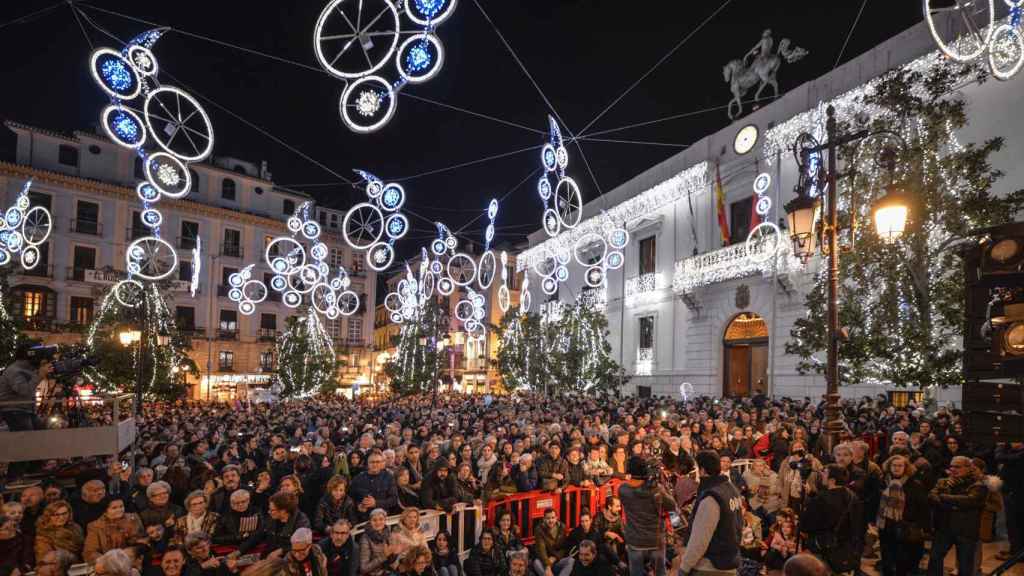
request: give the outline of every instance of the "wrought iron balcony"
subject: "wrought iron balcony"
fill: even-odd
[[[803,269],[804,263],[793,255],[789,238],[784,236],[776,241],[770,239],[757,243],[744,242],[681,260],[676,262],[673,278],[673,293],[685,295],[693,293],[696,289],[725,281],[761,274],[767,277],[776,273],[783,275]]]
[[[70,224],[69,231],[73,233],[96,236],[102,236],[102,224],[94,220],[76,219],[71,219]]]

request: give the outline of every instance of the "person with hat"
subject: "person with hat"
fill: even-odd
[[[741,564],[740,543],[743,528],[742,505],[743,498],[737,489],[721,471],[722,457],[714,450],[703,450],[697,454],[696,461],[699,470],[700,480],[693,515],[690,523],[691,531],[680,565],[679,574],[686,575],[696,573],[735,574]]]
[[[449,465],[443,458],[438,460],[433,470],[423,481],[421,489],[420,498],[425,509],[432,509],[450,511],[458,500],[456,494],[454,479],[450,474]]]
[[[666,571],[665,564],[666,541],[665,526],[661,519],[662,512],[675,511],[676,503],[672,496],[658,480],[657,469],[650,466],[640,457],[634,457],[629,460],[628,468],[629,480],[620,487],[619,495],[626,517],[624,534],[630,574],[634,576],[642,576],[646,574],[645,563],[653,562],[656,576],[664,576]]]

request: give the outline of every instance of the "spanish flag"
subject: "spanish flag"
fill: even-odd
[[[729,244],[730,235],[726,211],[726,202],[724,190],[721,179],[718,164],[716,164],[715,187],[715,197],[717,209],[717,215],[721,235],[722,245],[725,246]]]

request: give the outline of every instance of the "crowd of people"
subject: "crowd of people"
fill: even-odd
[[[746,576],[782,569],[788,574],[860,573],[863,559],[875,559],[883,576],[920,574],[929,540],[927,575],[942,576],[945,554],[954,547],[958,576],[974,575],[980,563],[980,541],[992,539],[997,514],[1004,513],[1010,542],[1002,557],[1021,553],[1022,445],[972,446],[965,440],[958,410],[892,406],[882,396],[844,404],[845,427],[834,447],[825,431],[822,402],[758,397],[743,400],[592,397],[546,398],[527,394],[510,397],[425,395],[374,402],[329,398],[260,405],[197,403],[148,404],[139,420],[136,458],[42,463],[23,477],[7,477],[0,527],[0,574],[65,575],[72,564],[87,562],[99,575],[224,576],[241,572],[247,576],[533,575],[537,576],[738,574]],[[420,519],[426,510],[446,512],[500,501],[513,494],[543,490],[557,498],[573,487],[610,489],[601,506],[562,516],[554,505],[531,527],[510,507],[498,505],[470,549],[462,550],[451,533],[426,531]]]

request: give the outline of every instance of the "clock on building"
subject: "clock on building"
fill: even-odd
[[[737,154],[743,155],[752,150],[756,143],[758,138],[759,132],[756,125],[751,124],[742,128],[737,132],[734,143],[734,149]]]

